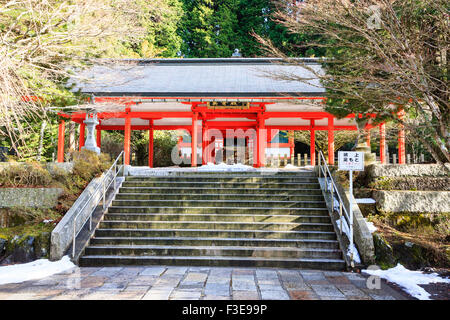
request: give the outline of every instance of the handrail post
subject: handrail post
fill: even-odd
[[[342,237],[342,231],[343,223],[342,218],[343,220],[342,213],[343,205],[342,201],[339,201],[339,208],[340,224],[340,233]]]

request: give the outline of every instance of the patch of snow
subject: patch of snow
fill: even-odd
[[[46,259],[40,259],[29,263],[12,265],[8,266],[4,266],[0,267],[0,284],[14,283],[18,283],[30,280],[41,279],[70,269],[77,266],[71,262],[69,256],[64,256],[61,260],[53,262]]]
[[[206,164],[208,165],[201,165],[203,166],[197,168],[198,173],[199,172],[206,172],[227,171],[236,172],[247,171],[255,171],[254,167],[241,164],[234,164],[228,165],[224,163],[217,164],[211,163]]]
[[[357,203],[366,204],[372,204],[377,202],[373,199],[371,198],[358,198],[360,199],[355,199],[356,204]]]
[[[386,270],[362,270],[362,272],[372,275],[378,276],[398,285],[405,289],[405,291],[414,297],[421,300],[430,300],[430,294],[425,290],[418,284],[441,283],[450,283],[450,279],[446,279],[442,278],[436,273],[430,274],[426,274],[420,271],[412,271],[407,269],[399,263],[396,267]]]
[[[342,232],[348,236],[346,237],[349,237],[350,231],[347,222],[344,217],[341,218],[336,220],[336,223],[339,230],[341,230],[341,219],[343,219],[342,222]]]
[[[347,256],[351,257],[351,254],[353,254],[353,260],[355,263],[360,264],[361,262],[360,256],[358,251],[356,247],[353,242],[353,244],[352,245],[348,247],[347,252]]]
[[[42,221],[45,225],[46,224],[53,222],[55,220],[50,219],[48,220],[46,219]]]
[[[376,226],[373,223],[373,222],[366,221],[368,220],[365,218],[364,219],[366,222],[367,226],[369,230],[372,234],[376,231],[378,230]]]
[[[300,168],[291,164],[286,164],[288,165],[284,166],[284,169],[297,169]]]

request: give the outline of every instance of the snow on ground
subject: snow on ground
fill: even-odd
[[[362,272],[372,275],[378,276],[387,280],[400,286],[407,292],[414,297],[423,300],[430,300],[430,294],[425,290],[418,284],[441,283],[450,283],[450,279],[441,278],[438,274],[434,273],[430,274],[426,274],[420,271],[412,271],[407,269],[400,264],[395,267],[387,270],[362,270]]]
[[[358,264],[362,263],[360,258],[359,253],[355,245],[353,243],[352,245],[348,247],[347,252],[347,256],[351,257],[351,254],[353,254],[353,261]]]
[[[61,260],[53,262],[46,259],[40,259],[29,263],[12,265],[8,266],[4,266],[0,267],[0,284],[13,283],[18,283],[30,280],[39,279],[47,277],[70,269],[77,266],[71,262],[68,256],[64,256]]]
[[[366,221],[368,220],[365,218],[364,219],[366,222],[367,226],[369,230],[372,234],[376,231],[378,230],[376,226],[373,223],[373,222]]]
[[[208,165],[201,165],[203,166],[197,168],[197,172],[208,172],[229,171],[233,172],[248,171],[255,171],[254,167],[241,164],[234,164],[228,165],[224,163],[217,164],[211,163],[206,164]]]

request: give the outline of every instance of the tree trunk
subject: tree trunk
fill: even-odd
[[[38,151],[37,156],[37,161],[41,161],[42,152],[43,148],[43,144],[45,129],[47,124],[46,120],[43,120],[42,125],[41,123],[40,136]]]

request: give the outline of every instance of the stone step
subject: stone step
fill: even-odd
[[[202,237],[95,237],[90,240],[90,245],[94,246],[99,245],[127,245],[131,246],[140,245],[178,245],[201,246],[240,246],[244,247],[249,246],[278,247],[316,248],[329,249],[339,249],[338,240],[304,239],[275,239],[253,238],[224,238]]]
[[[170,228],[177,229],[207,229],[242,230],[258,230],[289,231],[334,231],[333,227],[331,223],[291,223],[285,222],[281,223],[277,222],[254,222],[250,223],[242,222],[232,222],[228,221],[224,222],[218,221],[197,221],[193,222],[185,221],[133,221],[111,220],[103,220],[100,224],[99,228],[105,228],[109,229],[114,228],[145,229],[166,229]]]
[[[304,214],[309,215],[322,215],[329,212],[327,208],[296,208],[290,207],[286,208],[268,207],[190,207],[171,207],[167,206],[161,207],[143,207],[121,206],[112,206],[108,208],[108,212],[113,213],[180,213],[178,214],[186,213],[191,214],[198,213],[239,214],[279,214],[290,215],[288,214],[300,215]]]
[[[300,239],[321,240],[336,240],[336,235],[334,231],[291,231],[269,230],[237,230],[215,229],[190,229],[186,228],[182,229],[169,228],[165,229],[153,229],[105,228],[100,228],[95,231],[95,237],[134,237],[132,238],[141,237],[177,237],[214,238],[235,238],[258,239],[292,239],[296,240]]]
[[[88,246],[85,250],[85,255],[109,255],[132,256],[160,256],[164,255],[171,256],[212,256],[235,257],[258,257],[262,258],[266,257],[273,258],[310,258],[333,259],[337,259],[341,258],[342,254],[340,250],[332,249],[315,249],[283,247],[282,248],[274,247],[264,247],[214,246],[179,246],[157,245],[136,245],[132,246],[124,245],[99,245],[97,246]]]
[[[276,258],[231,257],[211,256],[202,256],[198,257],[192,256],[119,256],[99,255],[97,256],[82,256],[80,259],[80,266],[90,267],[107,266],[145,265],[168,265],[191,266],[207,266],[230,267],[263,267],[286,268],[314,269],[329,270],[343,270],[345,266],[345,262],[341,259],[298,259]]]
[[[308,195],[302,194],[282,195],[278,194],[223,194],[217,193],[203,194],[193,193],[195,194],[179,193],[173,193],[169,194],[165,193],[126,193],[122,192],[117,194],[115,198],[117,200],[152,200],[156,199],[167,200],[246,200],[257,201],[255,200],[300,201],[323,201],[323,195],[316,195],[312,194]]]
[[[157,182],[161,181],[182,182],[227,182],[250,183],[283,183],[287,182],[306,183],[317,183],[318,179],[315,175],[305,176],[279,177],[262,175],[256,176],[232,176],[228,177],[218,176],[208,176],[197,176],[155,176],[149,177],[127,176],[125,181],[146,182]]]
[[[135,178],[158,177],[185,177],[208,176],[214,177],[215,176],[221,177],[230,178],[237,176],[252,177],[264,176],[277,177],[283,178],[284,177],[303,177],[316,176],[316,175],[313,169],[303,169],[291,171],[292,170],[287,171],[273,168],[271,169],[266,169],[262,171],[247,171],[233,172],[220,170],[214,171],[166,171],[161,171],[153,169],[148,168],[148,170],[140,174],[131,169],[129,177]]]
[[[153,200],[113,200],[112,205],[118,207],[124,206],[127,207],[131,206],[142,207],[159,207],[163,206],[178,207],[265,207],[288,208],[292,207],[297,208],[299,207],[304,208],[326,208],[326,204],[324,200],[320,201],[276,201],[272,200],[268,201],[256,200],[258,201],[250,200],[168,200],[157,199]]]
[[[220,193],[245,195],[257,193],[263,195],[269,194],[274,195],[289,195],[293,194],[298,195],[323,195],[320,187],[308,189],[300,189],[268,188],[248,189],[250,188],[227,188],[217,187],[213,188],[207,187],[208,188],[200,187],[195,188],[177,187],[176,186],[166,187],[159,186],[153,187],[130,187],[122,186],[119,191],[119,194],[124,193],[139,193],[144,194],[148,193],[181,194],[215,194]]]
[[[201,187],[216,188],[247,188],[256,190],[260,188],[270,189],[275,188],[279,188],[292,190],[305,189],[318,189],[320,186],[318,180],[313,183],[300,183],[295,182],[277,183],[268,183],[224,182],[187,182],[169,181],[124,181],[122,185],[124,187],[177,187],[192,188],[192,189]]]
[[[259,215],[251,214],[247,215],[239,214],[166,214],[157,213],[159,214],[134,213],[136,214],[128,213],[109,213],[104,216],[105,221],[117,220],[128,221],[217,221],[246,222],[282,222],[305,223],[329,223],[331,218],[327,215],[271,215]]]

